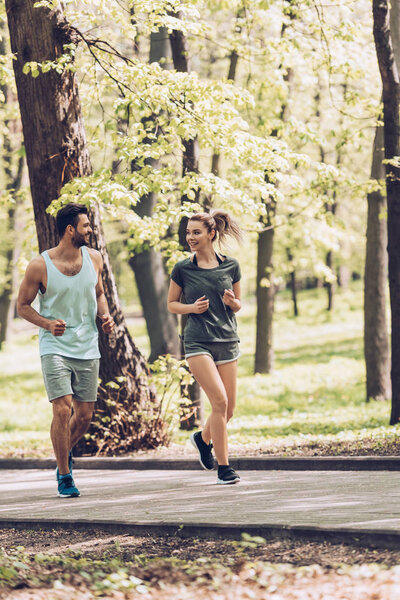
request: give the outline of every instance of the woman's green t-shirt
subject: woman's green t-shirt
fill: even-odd
[[[202,341],[209,342],[238,341],[236,317],[232,309],[223,302],[224,289],[232,289],[233,284],[240,280],[241,276],[239,263],[235,258],[225,257],[224,261],[214,268],[206,269],[199,267],[188,258],[178,262],[174,267],[170,277],[182,288],[183,300],[186,304],[193,304],[199,297],[206,296],[209,301],[209,309],[201,314],[190,313],[184,330],[184,341]]]

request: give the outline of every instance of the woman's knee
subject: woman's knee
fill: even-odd
[[[212,405],[212,410],[214,413],[223,414],[226,418],[228,406],[228,400],[227,398],[224,394],[220,393],[222,394],[215,395],[211,403]]]

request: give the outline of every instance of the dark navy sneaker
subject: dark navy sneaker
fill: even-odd
[[[76,497],[80,496],[80,492],[76,487],[73,478],[69,473],[65,475],[59,475],[58,484],[58,496],[64,498],[72,497]]]
[[[200,431],[190,434],[190,440],[194,447],[198,450],[199,454],[199,460],[202,467],[206,470],[214,470],[214,459],[212,455],[212,444],[206,444],[202,438]]]
[[[69,454],[68,460],[69,472],[71,475],[72,477],[72,472],[73,460],[72,451],[70,451]],[[57,466],[56,471],[56,477],[57,483],[59,480],[59,470]]]
[[[217,484],[224,484],[222,485],[230,484],[234,484],[240,481],[240,477],[230,465],[225,466],[218,466],[218,475]]]

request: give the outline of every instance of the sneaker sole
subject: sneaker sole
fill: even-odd
[[[236,478],[236,479],[228,481],[225,481],[221,479],[217,479],[217,484],[221,485],[225,485],[234,484],[240,482],[240,478]]]
[[[209,471],[214,470],[214,464],[212,468],[210,468],[206,467],[202,461],[200,451],[194,439],[194,434],[193,432],[190,436],[190,440],[192,444],[197,451],[199,455],[199,461],[203,469]]]
[[[80,495],[80,493],[67,494],[63,494],[59,492],[57,493],[58,497],[63,498],[68,498],[79,497]]]

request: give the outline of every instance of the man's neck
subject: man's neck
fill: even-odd
[[[81,253],[81,247],[76,247],[70,241],[61,240],[58,245],[54,249],[54,253],[57,258],[64,260],[67,262],[75,262],[80,259]]]

